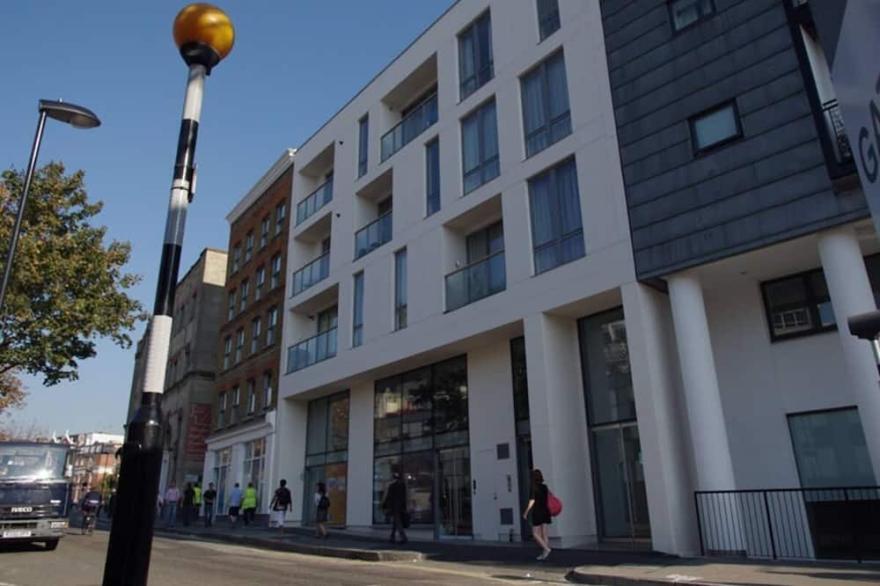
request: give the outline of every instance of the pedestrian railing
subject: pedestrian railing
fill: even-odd
[[[333,195],[333,180],[331,178],[312,192],[309,196],[297,204],[296,217],[296,225],[300,224],[309,218],[326,205],[332,201]]]
[[[880,560],[880,486],[868,487],[856,487],[719,491],[699,491],[694,494],[702,555],[793,560]]]
[[[287,374],[291,373],[328,359],[335,357],[337,349],[337,328],[334,327],[289,347],[287,355]]]
[[[295,296],[328,277],[329,273],[329,251],[304,266],[298,270],[293,274],[293,287],[291,296]]]
[[[385,161],[424,131],[437,122],[438,114],[437,94],[434,93],[415,108],[393,128],[381,137],[381,162]]]

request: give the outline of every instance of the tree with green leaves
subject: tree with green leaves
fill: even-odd
[[[35,174],[29,195],[4,306],[0,310],[0,412],[23,402],[25,391],[17,375],[23,373],[42,376],[46,386],[77,379],[79,361],[95,356],[96,340],[106,337],[124,349],[132,344],[129,334],[139,320],[145,318],[142,305],[127,293],[141,278],[123,271],[132,251],[129,242],[105,241],[107,228],[93,223],[103,206],[102,202],[89,202],[81,170],[67,175],[63,164],[52,162],[39,169]],[[0,262],[5,259],[24,180],[24,172],[12,169],[3,172],[0,181]]]

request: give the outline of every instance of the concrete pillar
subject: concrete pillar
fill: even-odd
[[[279,398],[276,413],[274,441],[274,460],[278,478],[285,478],[288,482],[288,487],[291,491],[293,498],[292,512],[288,519],[291,524],[296,525],[301,524],[303,511],[304,477],[307,419],[307,403],[293,400]]]
[[[701,284],[697,276],[693,273],[677,274],[668,279],[668,284],[685,398],[688,421],[695,461],[697,490],[732,490],[736,487],[719,386],[713,354],[708,322]]]
[[[373,523],[373,474],[374,456],[373,452],[374,442],[374,381],[365,381],[352,386],[350,390],[348,463],[347,468],[346,525],[350,527],[370,527]]]
[[[849,331],[847,320],[851,316],[875,310],[876,305],[861,251],[853,227],[846,227],[823,233],[818,240],[819,252],[837,324],[838,334],[847,366],[847,371],[859,412],[876,479],[880,479],[880,387],[877,367],[870,344],[851,335]]]
[[[622,293],[633,387],[646,484],[653,550],[678,555],[696,555],[699,551],[693,495],[693,486],[689,465],[689,449],[681,415],[683,405],[677,389],[681,385],[677,365],[677,358],[671,338],[671,313],[666,295],[636,282],[622,286]]]
[[[576,322],[572,319],[540,314],[525,317],[524,323],[529,395],[530,420],[534,467],[541,469],[548,487],[564,504],[563,514],[555,519],[550,530],[551,539],[565,547],[595,543],[597,539],[597,527],[590,467],[589,447]]]

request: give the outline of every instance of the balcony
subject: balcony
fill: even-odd
[[[437,94],[435,92],[414,109],[393,128],[381,137],[381,161],[384,162],[428,128],[437,122],[438,114]]]
[[[390,241],[392,237],[392,212],[388,212],[358,231],[355,236],[355,260],[359,259],[373,250]]]
[[[295,296],[328,277],[329,273],[329,251],[313,261],[304,266],[300,269],[293,273],[293,288],[291,297]]]
[[[335,357],[337,348],[337,328],[335,327],[289,347],[287,355],[287,374],[301,370],[322,361]]]
[[[320,186],[302,201],[297,204],[296,217],[296,225],[299,225],[312,216],[331,201],[333,196],[333,181],[332,178]]]
[[[847,135],[839,105],[837,99],[825,102],[822,106],[822,115],[825,123],[825,127],[832,149],[837,166],[843,169],[854,166],[853,153],[849,139]],[[851,168],[850,172],[854,172]]]
[[[481,299],[505,290],[506,286],[505,256],[503,250],[460,269],[446,276],[445,280],[446,288],[446,311],[450,312]]]

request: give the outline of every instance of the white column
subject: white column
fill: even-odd
[[[373,452],[374,440],[374,381],[365,381],[352,386],[350,390],[349,419],[349,453],[347,469],[346,525],[350,527],[370,527],[373,523],[373,476],[374,456]]]
[[[880,388],[878,370],[870,344],[850,334],[847,320],[851,316],[876,310],[875,301],[858,241],[853,228],[847,227],[823,233],[819,239],[818,246],[838,329],[838,334],[845,358],[849,380],[856,400],[876,478],[880,480]]]
[[[278,479],[285,478],[292,493],[293,506],[289,521],[293,526],[302,522],[303,491],[307,489],[304,485],[304,480],[307,422],[307,402],[279,398],[276,412],[274,441],[275,447],[275,464]]]
[[[678,555],[693,555],[699,553],[692,481],[688,465],[688,450],[684,432],[681,399],[678,392],[677,358],[671,336],[671,312],[665,295],[639,283],[633,282],[623,286],[621,290],[623,301],[633,387],[645,478],[653,550]]]
[[[732,490],[736,487],[719,386],[713,354],[708,322],[701,284],[697,276],[691,273],[685,273],[668,278],[668,284],[689,425],[695,461],[697,490]]]

